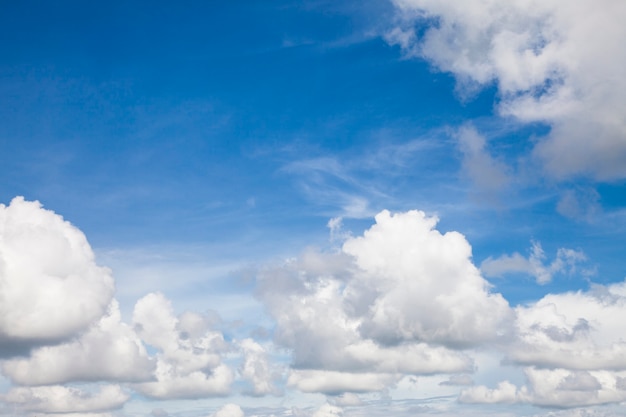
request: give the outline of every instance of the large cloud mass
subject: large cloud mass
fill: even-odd
[[[425,58],[438,68],[456,75],[462,91],[496,83],[500,94],[499,113],[526,122],[547,122],[552,126],[551,134],[535,146],[534,155],[544,163],[547,171],[559,179],[583,173],[602,180],[626,177],[626,116],[622,100],[626,93],[626,48],[622,47],[626,34],[626,3],[620,0],[578,1],[554,0],[515,0],[503,2],[496,0],[393,0],[400,18],[398,26],[388,34],[387,39],[403,48],[408,55]],[[422,35],[418,35],[423,26],[428,25]]]
[[[361,237],[347,239],[340,254],[308,253],[282,266],[264,271],[259,278],[259,295],[277,321],[276,342],[293,350],[294,368],[289,378],[289,384],[302,390],[335,393],[347,391],[376,391],[396,382],[405,374],[454,373],[472,371],[472,360],[459,350],[501,338],[512,315],[507,302],[498,294],[490,293],[488,284],[471,261],[471,248],[463,236],[455,232],[443,234],[434,229],[437,219],[418,211],[394,214],[384,211],[376,216],[376,223]]]
[[[105,313],[114,293],[114,284],[109,270],[96,265],[93,253],[83,233],[51,211],[43,209],[38,202],[28,202],[17,196],[9,206],[0,205],[0,357],[26,352],[32,347],[39,344],[59,342],[74,335],[101,317]]]

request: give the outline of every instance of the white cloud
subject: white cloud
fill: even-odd
[[[609,370],[622,371],[626,370],[626,343],[622,337],[626,329],[623,319],[626,315],[626,282],[605,286],[595,286],[588,292],[571,292],[559,294],[550,294],[538,301],[529,305],[516,308],[516,342],[507,349],[508,360],[522,365],[580,370]]]
[[[77,381],[101,381],[101,380],[130,382],[150,380],[154,367],[154,361],[150,359],[140,339],[129,326],[122,322],[117,301],[113,300],[106,315],[90,327],[86,332],[76,339],[59,345],[36,348],[28,358],[16,358],[3,362],[2,371],[16,383],[24,385],[46,385]]]
[[[380,391],[396,383],[401,379],[402,375],[398,374],[390,374],[371,372],[352,373],[327,370],[298,370],[296,369],[291,371],[287,382],[289,386],[294,387],[303,392],[318,392],[330,394]]]
[[[3,395],[5,401],[23,411],[32,412],[55,413],[87,413],[107,411],[122,407],[129,397],[118,385],[109,385],[103,386],[96,392],[86,392],[75,388],[56,385],[52,386],[32,387],[24,387],[12,388],[7,394]]]
[[[230,403],[223,406],[213,414],[209,417],[244,417],[245,415],[243,411],[239,406],[235,404]]]
[[[312,417],[339,417],[343,416],[343,409],[341,408],[327,403],[323,405],[317,410],[313,413]]]
[[[422,57],[440,69],[456,75],[460,90],[469,91],[496,82],[500,95],[498,110],[501,115],[514,117],[523,122],[548,122],[552,128],[550,134],[537,143],[534,150],[535,157],[544,163],[546,171],[558,179],[584,174],[600,180],[624,178],[626,174],[626,120],[623,109],[623,98],[626,93],[626,80],[623,76],[626,54],[621,41],[626,37],[626,4],[619,0],[601,0],[593,2],[570,2],[563,0],[516,0],[504,2],[493,0],[472,0],[460,2],[453,0],[393,0],[398,12],[398,26],[388,33],[388,42],[400,45],[408,56]],[[416,26],[428,25],[422,35],[417,36]]]
[[[503,403],[508,404],[527,401],[528,394],[525,387],[519,389],[513,384],[507,381],[502,381],[495,389],[490,389],[484,386],[475,386],[462,391],[459,397],[459,401],[466,403],[474,403],[497,404]]]
[[[526,403],[546,407],[570,408],[622,402],[626,400],[626,392],[617,386],[616,381],[619,376],[609,371],[571,371],[563,369],[547,369],[525,368],[527,383],[519,388],[507,381],[501,382],[497,388],[491,389],[484,386],[476,386],[463,391],[459,397],[460,402],[473,403]]]
[[[488,285],[471,261],[471,248],[462,235],[454,232],[443,234],[434,229],[437,219],[416,211],[393,215],[385,211],[376,216],[376,223],[360,237],[346,239],[341,253],[321,254],[308,253],[281,266],[261,271],[258,278],[258,293],[276,322],[275,339],[278,344],[293,350],[293,366],[288,383],[302,391],[331,393],[377,391],[397,382],[404,374],[423,374],[472,372],[473,361],[459,349],[497,340],[505,334],[512,315],[507,303],[500,295],[490,293]]]
[[[196,398],[225,395],[229,393],[234,376],[232,370],[221,362],[221,356],[228,348],[221,332],[210,330],[210,318],[194,313],[188,312],[176,317],[173,312],[171,304],[161,293],[150,293],[136,303],[133,315],[133,322],[137,333],[144,342],[157,349],[155,380],[132,385],[135,389],[147,396],[160,399],[183,398]]]
[[[375,289],[376,293],[361,324],[361,333],[383,343],[395,343],[403,341],[419,341],[444,345],[452,348],[471,346],[495,339],[505,330],[510,314],[508,304],[501,295],[489,292],[489,284],[483,279],[471,260],[471,247],[462,235],[456,232],[439,233],[435,228],[438,218],[426,216],[423,212],[413,211],[392,215],[384,210],[376,216],[376,224],[361,236],[348,240],[344,245],[344,251],[353,256],[360,271],[354,291]]]
[[[103,315],[113,296],[114,284],[109,270],[96,265],[93,252],[82,232],[51,211],[44,210],[38,202],[28,202],[17,196],[9,206],[0,205],[0,283],[3,299],[0,305],[0,356],[9,356],[20,353],[25,353],[33,346],[60,342],[77,334]]]
[[[275,387],[273,382],[276,378],[268,359],[266,350],[262,346],[251,339],[244,339],[239,345],[243,355],[243,362],[240,368],[240,373],[243,380],[248,381],[253,388],[245,393],[255,396],[260,396],[268,394],[279,394],[279,390]]]
[[[590,271],[586,269],[580,270],[578,265],[586,260],[585,254],[581,251],[565,248],[559,248],[555,258],[551,263],[545,264],[546,256],[539,242],[532,242],[530,253],[527,259],[517,252],[510,255],[503,255],[497,258],[489,257],[481,263],[480,269],[487,277],[500,277],[509,273],[524,273],[533,276],[538,284],[545,284],[550,282],[555,274],[562,273],[572,274],[578,271],[585,275],[589,275]]]

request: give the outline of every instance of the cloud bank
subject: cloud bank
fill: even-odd
[[[301,256],[259,269],[255,292],[275,322],[273,344],[250,337],[229,341],[209,316],[193,312],[176,313],[170,300],[161,293],[150,293],[136,301],[131,323],[123,322],[117,301],[108,294],[113,285],[110,271],[96,265],[85,236],[59,216],[19,197],[2,210],[3,286],[17,290],[2,296],[14,305],[32,290],[34,300],[41,296],[39,286],[25,288],[23,282],[62,285],[67,276],[72,284],[55,304],[64,306],[58,313],[74,326],[59,324],[59,315],[49,314],[50,304],[20,305],[21,313],[40,327],[49,322],[52,329],[39,336],[35,326],[22,328],[21,333],[5,331],[0,346],[5,354],[0,370],[13,383],[1,397],[2,403],[20,413],[107,415],[122,407],[134,396],[160,400],[220,397],[237,393],[251,396],[282,395],[290,390],[330,395],[330,403],[308,414],[351,415],[350,407],[362,407],[364,403],[356,394],[377,393],[383,395],[409,378],[439,376],[437,387],[457,390],[460,403],[487,404],[528,404],[544,407],[587,407],[626,401],[626,345],[622,339],[626,309],[626,282],[592,287],[587,291],[550,294],[535,302],[511,307],[491,286],[472,261],[472,247],[461,233],[437,231],[437,218],[416,210],[402,213],[379,212],[373,225],[358,236],[345,234],[342,248],[332,251],[306,250]],[[535,244],[528,259],[516,254],[492,260],[481,267],[494,272],[522,271],[542,277],[533,267],[538,265],[551,273],[572,269],[583,254],[561,249],[548,265],[539,245]],[[502,364],[486,365],[477,358],[496,351],[507,367],[517,369],[525,382],[505,379],[490,387],[480,380],[481,372],[500,373]],[[109,303],[102,309],[92,306],[84,311],[96,317],[86,320],[75,294],[84,294],[100,303]],[[244,415],[238,406],[229,403],[214,415]],[[291,362],[279,361],[270,353],[283,348]],[[11,351],[21,343],[24,350]],[[476,373],[478,365],[489,368]]]
[[[513,117],[522,122],[541,122],[551,125],[551,132],[534,146],[533,155],[553,178],[564,179],[585,175],[600,181],[626,178],[626,118],[623,108],[623,98],[626,94],[626,49],[622,48],[625,35],[626,4],[620,0],[583,1],[571,2],[563,0],[518,0],[503,2],[495,0],[473,0],[461,2],[450,0],[393,0],[397,13],[397,24],[386,36],[390,43],[400,45],[406,55],[425,59],[438,69],[452,74],[457,78],[459,91],[464,94],[495,84],[499,93],[498,114]]]

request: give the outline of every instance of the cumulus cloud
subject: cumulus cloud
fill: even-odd
[[[114,300],[109,307],[107,314],[91,326],[86,332],[76,339],[59,345],[36,348],[28,358],[16,358],[5,361],[2,365],[3,372],[16,383],[24,385],[41,385],[58,384],[75,381],[97,381],[106,380],[110,381],[133,382],[149,380],[155,367],[154,361],[149,357],[140,339],[128,324],[122,323],[118,303]]]
[[[626,329],[623,318],[626,313],[626,282],[604,286],[595,285],[590,290],[547,295],[539,301],[516,308],[515,336],[510,345],[505,346],[506,354],[505,363],[524,366],[526,384],[517,386],[508,381],[502,381],[495,389],[480,385],[463,390],[459,398],[461,402],[480,403],[524,403],[548,407],[570,408],[622,402],[626,400],[626,342],[622,339]]]
[[[105,314],[114,292],[114,284],[109,270],[96,265],[93,252],[83,233],[54,212],[45,209],[37,202],[27,202],[21,197],[17,197],[7,206],[0,204],[0,285],[2,289],[0,307],[0,357],[27,353],[34,346],[61,342],[74,336]]]
[[[526,401],[528,397],[525,386],[520,390],[513,384],[507,381],[505,381],[498,384],[497,388],[491,389],[484,386],[476,386],[462,391],[459,397],[459,401],[467,403],[475,403],[498,404],[504,403],[509,404]]]
[[[497,258],[489,257],[481,263],[480,269],[487,277],[500,277],[509,273],[523,273],[535,277],[537,284],[545,284],[550,282],[555,274],[562,273],[572,274],[578,271],[585,275],[589,275],[591,270],[585,269],[580,270],[579,265],[588,259],[582,251],[565,248],[559,248],[555,258],[551,263],[546,264],[546,255],[539,242],[532,242],[530,254],[527,258],[516,252],[511,255],[503,255]]]
[[[155,380],[132,385],[136,390],[149,397],[160,399],[185,398],[196,398],[225,395],[229,393],[234,376],[232,370],[221,361],[221,354],[227,351],[228,347],[221,332],[210,329],[210,319],[197,313],[188,312],[176,317],[170,302],[161,293],[150,293],[136,303],[133,315],[133,322],[137,333],[144,342],[157,349],[156,360]]]
[[[110,385],[102,386],[97,392],[85,392],[76,388],[53,385],[54,386],[30,387],[24,387],[12,388],[7,394],[3,395],[3,400],[13,405],[22,411],[30,412],[57,413],[90,413],[107,411],[121,408],[130,397],[117,385]]]
[[[501,1],[493,0],[475,0],[460,2],[453,0],[392,0],[398,12],[398,25],[387,34],[388,41],[401,46],[407,55],[424,58],[441,70],[455,75],[461,91],[467,92],[495,83],[499,92],[498,110],[501,115],[514,117],[523,122],[547,122],[551,127],[551,133],[536,144],[533,154],[555,178],[565,178],[583,174],[599,180],[626,178],[626,120],[623,110],[623,98],[626,93],[626,80],[623,76],[626,56],[622,41],[626,36],[626,4],[618,0],[604,0],[593,2],[568,2],[564,0]]]
[[[506,301],[498,294],[490,293],[488,284],[471,261],[471,248],[463,236],[455,232],[442,234],[435,229],[437,219],[416,211],[394,214],[384,211],[376,216],[376,224],[359,237],[347,238],[340,253],[306,255],[260,273],[258,279],[258,294],[276,321],[275,339],[278,344],[293,350],[293,367],[287,383],[303,391],[332,393],[378,391],[396,382],[405,374],[423,374],[472,372],[473,362],[461,349],[499,339],[504,335],[512,313]]]
[[[623,318],[626,314],[626,282],[605,286],[595,286],[588,292],[570,292],[558,294],[550,294],[538,301],[529,305],[516,307],[516,342],[507,352],[508,360],[518,364],[548,368],[560,368],[574,370],[603,370],[626,371],[626,344],[622,336],[626,330]]]
[[[564,369],[541,369],[529,367],[525,369],[527,384],[520,387],[516,386],[508,381],[501,382],[496,388],[492,389],[482,386],[472,387],[462,392],[459,398],[460,402],[473,403],[525,403],[547,407],[571,408],[621,402],[626,400],[626,391],[619,389],[616,384],[617,376],[614,372],[606,371],[571,371]]]
[[[248,338],[240,342],[240,348],[243,355],[243,362],[239,370],[242,379],[250,383],[251,389],[244,392],[254,396],[260,396],[268,394],[279,394],[280,392],[274,384],[274,380],[278,377],[272,369],[268,359],[267,353],[263,346]]]

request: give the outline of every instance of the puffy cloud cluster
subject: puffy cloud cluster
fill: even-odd
[[[535,146],[534,155],[543,162],[546,170],[556,178],[564,178],[582,174],[601,180],[626,178],[626,117],[623,110],[623,98],[626,93],[626,81],[623,76],[626,63],[626,51],[621,43],[626,36],[626,4],[619,0],[584,1],[572,2],[564,0],[516,0],[503,2],[496,0],[473,0],[460,2],[453,0],[392,0],[398,12],[398,25],[387,34],[388,41],[401,46],[406,54],[426,59],[438,68],[456,75],[461,90],[467,92],[496,82],[500,94],[499,114],[512,116],[523,122],[545,122],[551,125],[551,133]]]
[[[507,362],[525,366],[526,385],[519,387],[505,380],[493,389],[482,386],[472,387],[462,392],[460,401],[476,403],[529,403],[542,406],[559,407],[577,407],[626,401],[626,343],[623,337],[626,326],[622,318],[626,315],[626,282],[607,286],[596,286],[587,292],[573,292],[548,295],[531,305],[516,307],[515,340],[506,350]]]
[[[130,382],[150,379],[154,370],[154,361],[149,357],[141,340],[127,324],[122,323],[117,302],[114,300],[109,307],[108,312],[79,337],[58,345],[40,347],[34,350],[29,357],[13,358],[2,363],[2,371],[15,382],[24,385],[36,385],[59,384],[75,381],[101,381]]]
[[[34,346],[59,342],[69,339],[85,329],[105,313],[114,293],[114,283],[109,270],[97,265],[92,251],[83,233],[55,213],[42,209],[38,202],[28,202],[18,196],[7,206],[0,204],[0,357],[27,353]]]
[[[214,330],[208,317],[190,312],[175,316],[170,302],[161,294],[149,294],[138,301],[135,307],[132,326],[122,321],[118,302],[113,298],[114,284],[110,271],[97,265],[92,251],[84,235],[76,228],[51,211],[43,209],[38,202],[28,202],[18,197],[8,206],[0,205],[0,353],[3,359],[0,365],[3,373],[14,385],[1,399],[17,412],[99,415],[121,407],[131,396],[117,384],[126,383],[128,389],[156,399],[209,397],[229,393],[234,373],[221,359],[229,348],[221,332]],[[259,385],[254,388],[260,396],[267,388]],[[264,357],[258,352],[252,367]]]
[[[212,330],[208,318],[196,313],[188,312],[176,317],[170,302],[162,294],[152,293],[139,300],[136,304],[133,315],[134,326],[139,336],[148,344],[158,350],[156,357],[155,381],[144,382],[134,385],[135,389],[147,396],[160,399],[183,398],[198,398],[229,393],[234,376],[230,368],[221,362],[221,356],[228,348],[221,332]]]
[[[293,350],[293,369],[287,383],[303,391],[332,393],[377,391],[384,389],[408,374],[457,373],[472,371],[473,361],[461,350],[499,339],[504,335],[513,315],[508,304],[499,294],[490,293],[488,284],[471,261],[471,248],[463,236],[455,232],[441,233],[434,228],[438,220],[418,211],[396,214],[383,211],[376,216],[376,224],[359,237],[347,239],[340,253],[331,254],[309,253],[282,266],[264,271],[259,278],[259,295],[276,321],[276,342]]]

